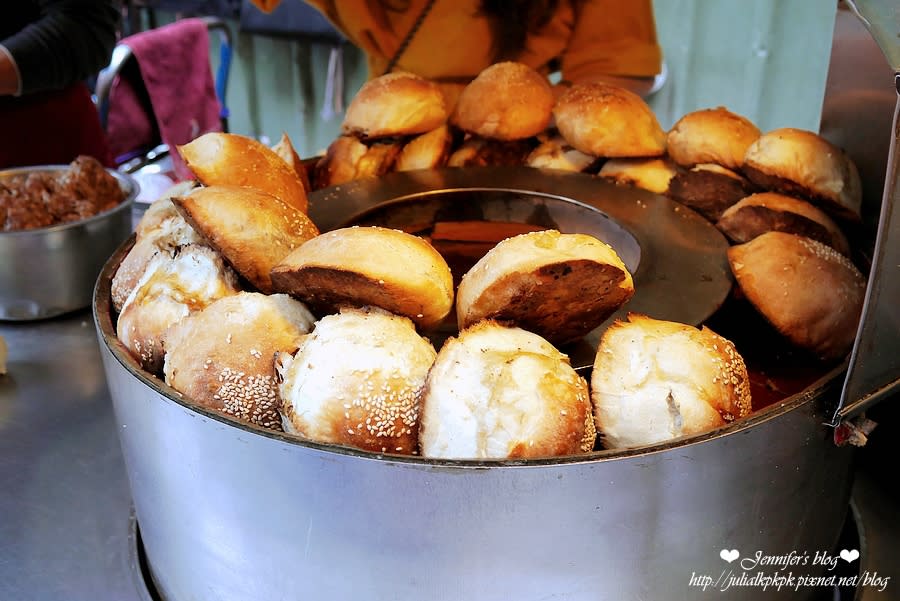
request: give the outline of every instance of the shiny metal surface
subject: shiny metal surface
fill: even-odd
[[[803,393],[738,423],[696,439],[625,452],[604,451],[555,461],[504,462],[444,461],[384,456],[304,441],[252,428],[196,407],[161,382],[143,373],[115,338],[109,303],[109,281],[126,248],[122,248],[103,269],[95,296],[95,319],[132,493],[150,568],[163,599],[269,600],[274,598],[465,599],[702,599],[708,593],[689,583],[693,574],[721,574],[723,548],[756,549],[775,554],[793,549],[824,550],[834,547],[848,508],[852,449],[835,447],[825,423],[841,371],[836,369]],[[728,596],[735,600],[768,598],[769,593],[747,587]]]
[[[9,345],[8,375],[0,375],[0,600],[15,601],[150,601],[133,558],[128,555],[132,502],[90,312],[80,311],[40,322],[0,323],[0,333]]]
[[[112,209],[82,221],[31,230],[0,232],[0,320],[30,320],[48,318],[90,306],[94,282],[107,258],[130,235],[132,224],[131,204],[138,193],[138,184],[129,176],[109,169],[127,195],[124,201]],[[0,179],[27,172],[66,169],[62,166],[30,167],[0,171]]]

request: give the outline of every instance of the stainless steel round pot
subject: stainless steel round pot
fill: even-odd
[[[47,318],[90,306],[94,284],[105,262],[120,244],[128,238],[132,225],[132,204],[138,193],[138,184],[131,176],[109,169],[127,196],[120,204],[109,210],[84,220],[42,228],[18,231],[0,232],[0,319],[17,321]],[[66,164],[12,169],[0,171],[0,179],[37,171],[59,171],[67,169]]]
[[[491,600],[704,599],[742,575],[821,574],[825,567],[812,564],[815,553],[833,553],[848,507],[852,451],[834,446],[831,429],[824,425],[839,393],[841,369],[835,369],[800,393],[727,427],[702,436],[629,451],[604,451],[553,461],[442,461],[379,455],[305,441],[249,427],[198,407],[158,380],[143,373],[116,338],[109,298],[110,279],[128,248],[124,245],[107,263],[95,289],[94,314],[143,543],[154,583],[165,601],[207,600],[346,599],[361,597],[377,600],[466,599]],[[776,596],[774,586],[732,586],[722,595],[730,600],[758,600]],[[741,567],[742,558],[787,556],[792,553],[807,557],[806,565]],[[822,593],[822,589],[806,585],[792,594],[798,600]],[[740,559],[727,563],[721,551],[738,550]]]

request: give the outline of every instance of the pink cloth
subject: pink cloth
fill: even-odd
[[[129,76],[127,69],[114,82],[110,91],[107,130],[114,156],[118,157],[136,149],[161,141],[169,146],[174,168],[174,175],[177,181],[194,177],[176,150],[176,146],[187,143],[203,133],[221,130],[220,105],[216,95],[209,54],[209,39],[206,25],[202,20],[190,18],[123,38],[120,43],[130,48],[139,68]]]

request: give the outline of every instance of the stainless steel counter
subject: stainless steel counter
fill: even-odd
[[[131,501],[91,313],[87,310],[42,322],[0,323],[0,333],[9,345],[8,375],[0,376],[0,599],[7,601],[145,601],[142,582],[137,582],[129,545]]]

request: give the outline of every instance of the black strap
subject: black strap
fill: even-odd
[[[383,72],[382,75],[392,72],[398,61],[405,51],[427,16],[436,2],[436,0],[428,0],[410,30],[402,41],[394,54],[390,59],[387,66]]]

